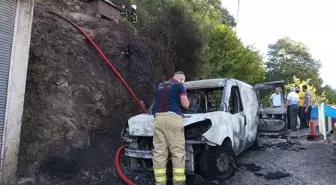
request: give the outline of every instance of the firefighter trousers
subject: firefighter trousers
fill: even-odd
[[[167,181],[167,166],[169,151],[171,156],[173,169],[173,181],[174,185],[184,185],[186,180],[185,171],[185,145],[184,128],[182,124],[182,117],[176,114],[166,113],[158,113],[155,118],[153,144],[154,148],[153,155],[153,166],[155,178],[156,185],[166,185]]]

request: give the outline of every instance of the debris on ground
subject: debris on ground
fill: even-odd
[[[245,170],[253,172],[259,171],[263,168],[262,167],[257,165],[254,163],[248,163],[246,164],[242,164],[242,166],[243,166]]]
[[[264,174],[260,172],[256,172],[255,175],[258,176],[264,176]]]
[[[312,141],[320,139],[319,138],[319,136],[315,135],[308,135],[307,138],[308,141]]]
[[[257,175],[256,176],[260,177],[264,177],[268,180],[280,179],[283,178],[290,176],[290,174],[289,173],[285,173],[280,171],[272,172],[259,172],[259,170],[253,174]]]
[[[295,132],[286,134],[287,135],[272,135],[265,137],[263,144],[262,142],[262,147],[255,147],[250,150],[259,151],[264,151],[267,149],[274,149],[278,148],[284,150],[290,150],[300,152],[298,151],[306,150],[306,148],[301,146],[300,139],[306,136],[307,135],[307,131],[301,130]]]
[[[267,148],[273,148],[271,149],[279,148],[283,150],[292,150],[294,145],[300,145],[300,143],[294,143],[289,140],[284,139],[280,139],[278,140],[272,141],[265,143],[263,143],[263,149],[260,150],[263,150]]]
[[[55,178],[59,178],[61,180],[68,180],[72,179],[75,175],[79,174],[81,171],[77,163],[70,158],[66,158],[58,156],[54,156],[47,159],[47,160],[42,162],[42,164],[40,166],[40,171],[44,171],[51,179]]]
[[[265,178],[269,180],[272,179],[279,179],[284,178],[290,176],[290,175],[289,173],[285,173],[280,171],[275,171],[277,172],[269,172],[265,175],[264,176]]]

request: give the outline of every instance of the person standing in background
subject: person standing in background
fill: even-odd
[[[287,94],[286,106],[288,111],[289,119],[289,123],[292,131],[297,131],[297,121],[298,121],[297,117],[299,109],[298,107],[299,97],[297,93],[294,91],[296,90],[295,87],[290,87],[290,91],[288,95]]]
[[[281,107],[283,105],[282,102],[282,98],[280,92],[280,88],[276,88],[275,91],[276,92],[272,94],[270,98],[271,107]]]
[[[121,14],[120,12],[121,16],[122,17],[126,19],[128,18],[128,10],[127,10],[125,5],[122,5],[121,8]]]
[[[305,94],[298,85],[297,87],[296,85],[296,93],[298,94],[299,98],[299,104],[298,102],[299,109],[299,113],[298,115],[300,119],[300,129],[308,128],[307,127],[307,123],[305,119],[305,110],[303,105],[304,101],[304,94]]]
[[[304,102],[303,104],[304,108],[305,122],[306,120],[305,124],[306,123],[305,127],[308,128],[309,128],[308,122],[309,122],[311,118],[312,100],[312,95],[310,91],[308,91],[308,89],[307,85],[303,85],[302,88],[302,89],[304,93]]]

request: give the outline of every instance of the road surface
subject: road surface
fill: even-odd
[[[306,138],[288,139],[290,140],[282,139],[268,139],[264,138],[263,141],[265,148],[264,150],[251,150],[244,153],[239,157],[239,163],[244,164],[245,165],[241,165],[239,170],[234,177],[227,182],[229,185],[257,185],[261,184],[264,185],[268,184],[277,185],[336,185],[336,157],[333,151],[328,144],[321,140],[317,141],[307,141]],[[278,171],[282,172],[284,176],[288,175],[290,176],[278,179],[266,179],[264,175],[270,173],[276,172]],[[258,171],[252,171],[255,170],[259,170],[255,166],[253,170],[253,164],[262,168]],[[251,169],[246,169],[246,165],[249,164]]]

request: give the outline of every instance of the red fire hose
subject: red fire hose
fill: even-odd
[[[48,13],[55,15],[67,21],[68,22],[83,34],[90,43],[97,51],[99,54],[112,70],[118,78],[123,84],[127,89],[141,109],[145,114],[146,112],[146,111],[142,104],[141,104],[139,100],[122,77],[118,72],[96,44],[91,38],[83,29],[73,22],[65,17],[57,13],[52,11],[48,11]],[[122,145],[117,151],[115,157],[115,167],[118,174],[123,181],[128,185],[136,185],[136,184],[126,177],[122,171],[119,164],[120,160],[120,154],[123,149],[126,148],[126,145]]]
[[[123,145],[117,150],[116,154],[115,159],[114,163],[115,161],[115,166],[117,173],[124,182],[128,185],[136,185],[136,184],[126,177],[122,171],[119,163],[120,161],[120,154],[123,149],[127,147],[127,145]]]

